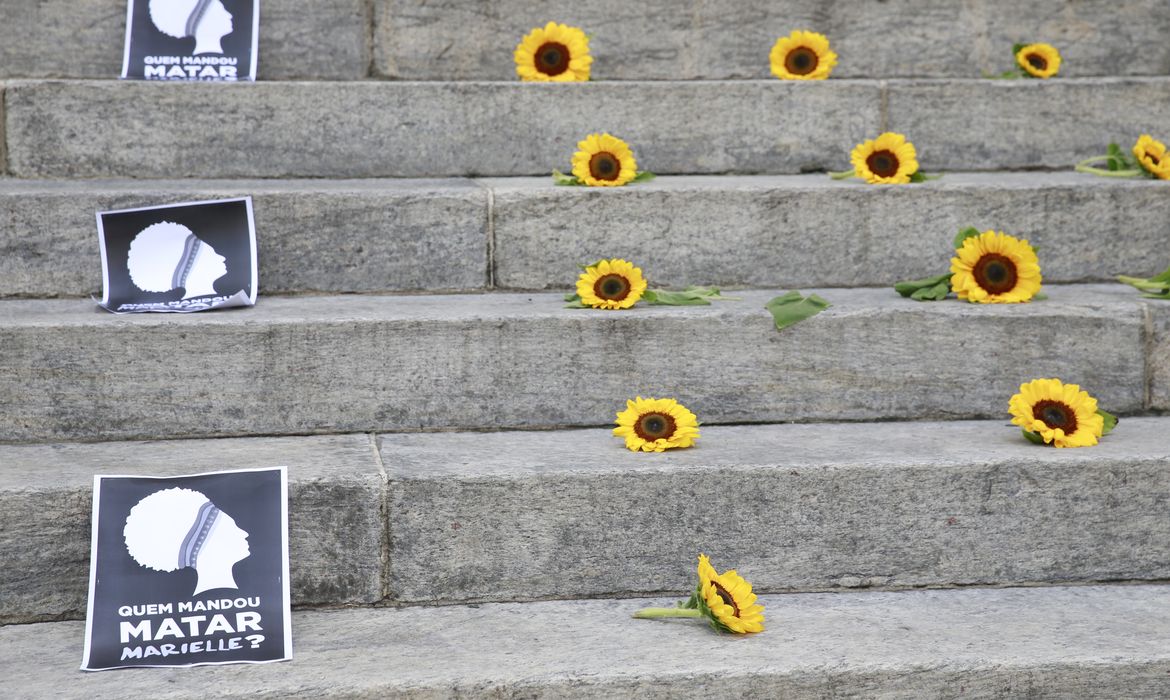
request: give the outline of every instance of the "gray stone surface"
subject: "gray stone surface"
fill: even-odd
[[[126,25],[126,0],[40,0],[32,3],[21,0],[0,0],[0,77],[116,78],[121,73]],[[268,80],[300,78],[323,79],[355,79],[367,75],[370,58],[367,43],[369,19],[365,0],[265,0],[261,7],[258,67],[259,79]]]
[[[494,0],[471,3],[458,0],[376,0],[375,68],[383,74],[394,78],[437,80],[516,80],[512,51],[526,32],[551,20],[579,26],[592,35],[593,79],[694,79],[771,78],[768,54],[776,38],[799,28],[826,33],[839,59],[833,77],[975,77],[1012,68],[1012,44],[1045,41],[1056,45],[1064,57],[1061,76],[1124,75],[1163,75],[1170,72],[1170,48],[1164,38],[1170,30],[1170,5],[1160,0],[1092,0],[1007,3],[990,0],[899,0],[895,2],[809,2],[805,0],[738,0],[732,4],[697,0],[594,1],[585,3],[568,0]]]
[[[1151,377],[1150,400],[1151,407],[1158,410],[1170,410],[1170,301],[1158,300],[1149,300],[1147,304],[1151,326],[1152,336],[1149,359]],[[1150,276],[1160,273],[1165,268],[1152,270],[1148,264],[1144,269],[1135,270],[1135,274],[1142,276]]]
[[[1149,260],[1163,257],[1170,234],[1170,204],[1165,183],[1146,180],[1115,180],[1071,173],[955,173],[935,182],[899,188],[879,188],[856,182],[833,181],[824,175],[667,177],[613,191],[555,186],[548,177],[481,180],[493,191],[495,280],[498,287],[527,289],[562,288],[576,279],[578,265],[602,258],[621,257],[638,263],[653,285],[713,284],[731,286],[880,286],[948,271],[952,238],[963,226],[1002,230],[1038,245],[1044,278],[1047,282],[1111,281],[1116,274],[1147,267]]]
[[[1141,133],[1170,134],[1170,80],[1163,78],[1101,78],[1076,80],[930,81],[889,81],[887,130],[903,133],[915,144],[920,164],[924,170],[986,170],[1037,167],[1066,167],[1103,152],[1109,142],[1117,142],[1128,151]]]
[[[385,435],[380,437],[391,493],[390,595],[399,601],[506,600],[687,590],[693,583],[695,554],[700,552],[749,572],[758,591],[873,587],[1170,579],[1170,523],[1164,512],[1170,497],[1170,418],[1129,418],[1093,449],[1063,450],[1033,446],[1006,420],[980,422],[809,424],[702,428],[697,448],[658,454],[631,453],[607,430],[477,434]]]
[[[1170,594],[1161,586],[1131,586],[798,595],[764,597],[769,628],[761,634],[735,640],[719,636],[698,622],[633,620],[629,615],[643,606],[673,603],[665,599],[575,601],[393,610],[347,610],[293,614],[295,655],[291,663],[84,674],[78,671],[84,625],[74,622],[0,628],[0,692],[7,697],[96,699],[134,697],[171,698],[433,698],[462,697],[525,698],[856,698],[1161,697],[1170,671]]]
[[[973,305],[957,301],[924,304],[900,298],[890,289],[820,290],[834,307],[780,333],[763,305],[779,291],[747,291],[710,307],[640,307],[627,312],[564,308],[561,294],[506,294],[397,297],[349,296],[262,298],[256,308],[212,313],[111,316],[87,300],[8,300],[0,304],[0,441],[263,434],[440,428],[491,428],[604,425],[629,396],[676,396],[709,423],[841,419],[1002,417],[1008,398],[1024,380],[1054,375],[1090,388],[1105,404],[1124,414],[1143,410],[1146,388],[1142,304],[1121,285],[1050,287],[1050,300],[1022,305]]]
[[[369,435],[131,443],[0,446],[0,562],[0,624],[64,617],[84,617],[89,573],[92,486],[94,474],[167,476],[237,468],[287,466],[289,478],[289,526],[292,598],[295,604],[372,603],[382,598],[383,480]]]
[[[334,82],[325,83],[185,84],[17,81],[6,90],[10,173],[23,177],[420,177],[462,175],[547,175],[553,169],[569,170],[577,142],[592,132],[608,131],[630,142],[641,168],[661,173],[794,172],[839,167],[853,145],[874,131],[879,122],[879,85],[875,82],[836,81],[811,86],[786,84],[779,81],[674,83],[648,82],[570,84]]]
[[[487,284],[487,192],[467,180],[421,181],[402,180],[354,181],[133,181],[27,181],[0,179],[0,296],[74,296],[100,294],[102,279],[94,216],[95,211],[247,195],[253,196],[258,242],[260,290],[264,292],[328,291],[333,292],[479,290]]]

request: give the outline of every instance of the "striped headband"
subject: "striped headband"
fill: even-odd
[[[200,550],[204,545],[221,511],[211,502],[207,500],[200,508],[193,524],[183,541],[179,554],[178,561],[179,568],[194,567]]]
[[[183,252],[176,266],[172,280],[172,288],[185,287],[186,280],[190,273],[194,265],[203,242],[193,234],[189,234],[186,238],[184,244]]]
[[[213,0],[198,0],[193,10],[186,23],[186,36],[193,36],[197,25]]]

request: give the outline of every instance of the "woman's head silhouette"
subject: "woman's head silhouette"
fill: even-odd
[[[168,573],[187,567],[196,569],[198,581],[194,594],[218,588],[237,588],[232,570],[235,564],[250,555],[246,532],[239,528],[231,516],[221,511],[203,493],[183,488],[173,488],[155,492],[139,501],[131,510],[125,524],[123,535],[128,552],[140,566]]]
[[[152,225],[140,232],[131,242],[127,262],[128,271],[134,285],[146,292],[166,292],[180,287],[184,289],[184,299],[215,294],[214,281],[226,274],[225,258],[200,239],[186,226],[170,222],[161,222]]]
[[[220,0],[149,0],[149,11],[151,19],[160,32],[176,38],[193,37],[197,40],[194,54],[211,53],[223,54],[221,39],[233,31],[232,16]]]

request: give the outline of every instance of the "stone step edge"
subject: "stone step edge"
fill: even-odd
[[[209,688],[222,698],[278,697],[435,696],[442,694],[484,694],[582,698],[605,694],[633,697],[822,697],[828,695],[939,697],[957,691],[982,698],[1023,693],[1077,697],[1156,696],[1163,692],[1170,665],[1170,586],[1104,586],[764,596],[766,631],[742,638],[721,637],[696,620],[660,621],[630,619],[640,607],[673,605],[675,599],[548,602],[389,610],[346,610],[293,613],[293,661],[252,666],[214,666],[195,670],[83,673],[79,671],[84,624],[75,622],[0,627],[0,693],[7,697],[97,698],[135,696],[205,697]]]
[[[1005,420],[988,421],[704,427],[699,447],[656,454],[631,453],[606,429],[529,432],[352,435],[0,446],[0,559],[9,563],[0,576],[0,623],[79,617],[84,609],[88,576],[91,486],[93,474],[172,475],[237,468],[288,466],[290,482],[290,548],[293,602],[302,606],[432,603],[648,594],[685,589],[690,560],[701,550],[741,558],[756,570],[758,589],[772,592],[869,588],[1161,580],[1170,577],[1165,551],[1134,542],[1162,536],[1148,502],[1169,491],[1161,466],[1170,461],[1170,417],[1125,419],[1114,434],[1092,449],[1060,450],[1033,447]],[[626,539],[632,552],[609,551],[611,537],[599,523],[611,518],[589,493],[615,503],[647,494],[697,518],[691,530],[652,511],[638,516],[651,533]],[[711,480],[775,494],[776,512],[750,510],[722,530],[734,540],[720,544],[703,522],[709,511],[736,507],[715,491],[701,508],[677,490],[683,485],[705,492]],[[575,558],[544,561],[548,536],[571,525],[588,537],[561,544],[590,561],[608,556],[622,571],[601,576]],[[872,560],[844,538],[852,521],[866,521],[874,543],[886,541],[883,561]],[[1115,512],[1116,527],[1086,528],[1061,509],[1075,506],[1083,516],[1103,512],[1112,498],[1128,505]],[[793,540],[782,553],[745,553],[746,530],[758,529],[767,541]],[[1028,527],[1049,544],[1037,557],[1011,532]],[[485,536],[513,555],[503,560],[481,546]],[[548,506],[538,495],[558,493],[560,507]],[[462,571],[473,571],[488,583],[473,586]],[[805,499],[821,492],[835,494],[831,503]],[[842,551],[814,556],[815,548],[839,546]],[[915,508],[898,493],[928,500]],[[510,523],[488,534],[493,517]]]

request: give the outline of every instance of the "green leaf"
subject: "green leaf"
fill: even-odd
[[[578,267],[584,271],[586,271],[596,267],[600,265],[600,263],[604,261],[604,259],[600,259],[590,264],[579,264]]]
[[[901,281],[895,284],[894,289],[902,296],[921,301],[940,300],[946,297],[950,290],[951,272],[918,280]]]
[[[648,291],[644,293],[642,299],[651,305],[667,305],[676,306],[699,305],[710,305],[710,302],[703,296],[684,291],[680,292],[663,290]]]
[[[921,183],[926,181],[926,176],[921,172],[916,171],[915,173],[911,174],[910,179],[911,183]]]
[[[1038,292],[1033,295],[1032,299],[1038,301],[1044,301],[1049,299],[1049,297],[1046,293]]]
[[[553,170],[552,175],[555,185],[562,186],[583,186],[583,184],[576,176],[564,174],[557,170]]]
[[[656,176],[653,172],[645,171],[638,171],[632,181],[633,183],[646,182],[650,181],[656,178]]]
[[[1026,439],[1035,444],[1042,445],[1046,444],[1043,439],[1039,434],[1029,431],[1025,429],[1022,429],[1022,433]]]
[[[1157,299],[1170,299],[1170,267],[1167,270],[1150,278],[1141,278],[1121,275],[1117,277],[1118,281],[1134,287],[1143,292],[1143,297]]]
[[[1028,44],[1019,43],[1015,43],[1017,44],[1013,44],[1012,51],[1013,57],[1019,53]]]
[[[568,302],[580,301],[580,297],[577,293],[573,292],[565,295],[563,301]]]
[[[953,245],[954,249],[958,250],[962,248],[965,240],[982,234],[976,228],[968,226],[960,230],[953,240]]]
[[[775,326],[778,330],[782,330],[794,324],[811,317],[832,306],[829,302],[815,294],[803,298],[799,292],[794,290],[774,298],[764,306],[773,316]]]
[[[579,299],[565,305],[565,308],[580,309],[587,308],[591,308],[584,304]]]
[[[1102,409],[1098,409],[1097,413],[1102,416],[1104,422],[1102,436],[1108,435],[1115,428],[1119,421],[1119,419],[1114,415]]]

